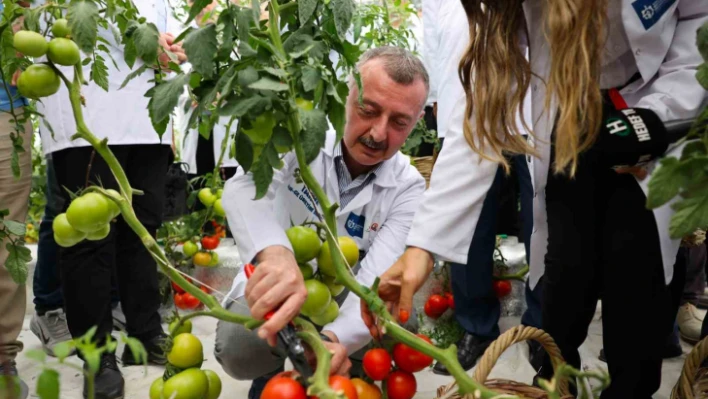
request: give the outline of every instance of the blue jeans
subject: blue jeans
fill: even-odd
[[[498,203],[504,170],[500,167],[485,199],[478,223],[470,247],[467,264],[451,264],[451,278],[456,307],[455,312],[456,319],[467,332],[483,338],[494,339],[500,335],[498,324],[500,316],[500,303],[493,290],[493,254],[496,240]],[[532,212],[533,190],[530,173],[524,155],[520,155],[512,157],[512,167],[516,168],[519,180],[522,227],[522,232],[528,263],[530,254],[530,244],[532,229]],[[521,324],[541,328],[541,307],[540,303],[542,282],[539,282],[533,291],[526,282],[525,294],[528,308],[522,317]]]

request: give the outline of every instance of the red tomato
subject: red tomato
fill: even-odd
[[[385,382],[389,399],[412,399],[417,391],[417,382],[414,375],[404,371],[398,370],[391,373],[387,378]]]
[[[392,366],[391,362],[392,360],[388,352],[384,349],[376,348],[367,351],[363,358],[363,367],[365,374],[375,381],[380,381],[386,378],[386,376],[390,373]]]
[[[444,296],[446,299],[448,303],[449,308],[454,310],[455,309],[455,305],[454,298],[453,294],[448,292],[449,293],[445,293]]]
[[[171,282],[172,287],[175,292],[179,294],[183,294],[185,291],[178,285],[174,282]]]
[[[329,379],[330,386],[334,391],[343,393],[347,399],[358,399],[358,394],[355,386],[350,379],[342,376],[336,375],[332,375]],[[309,399],[318,399],[318,397],[310,396]],[[265,399],[265,397],[261,395],[261,399]]]
[[[439,317],[441,315],[448,309],[448,302],[444,297],[440,295],[434,294],[429,297],[426,303],[427,307],[429,304],[429,309],[431,312]],[[428,315],[431,317],[433,316]]]
[[[195,309],[200,306],[201,302],[195,297],[191,294],[186,292],[185,293],[181,295],[184,306],[184,309]]]
[[[219,244],[220,240],[218,236],[214,235],[215,236],[206,236],[201,239],[201,244],[203,249],[208,250],[213,250],[217,248]]]
[[[401,370],[413,373],[421,371],[432,364],[433,358],[422,353],[402,343],[397,343],[393,349],[393,358],[396,364]],[[416,335],[431,344],[433,343],[427,336],[420,334]]]
[[[505,297],[511,293],[512,287],[510,281],[506,280],[495,280],[493,283],[493,288],[497,297],[501,298]]]
[[[200,290],[207,294],[210,294],[210,290],[206,287],[201,285]]]
[[[260,399],[307,399],[305,388],[296,380],[292,377],[291,373],[281,373],[269,380],[261,394]]]
[[[174,300],[175,306],[179,309],[186,309],[184,303],[182,294],[177,293],[177,294],[174,295]]]

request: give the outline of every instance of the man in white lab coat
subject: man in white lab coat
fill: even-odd
[[[112,330],[111,296],[112,276],[117,277],[121,305],[126,317],[128,334],[142,342],[148,353],[148,363],[165,365],[166,361],[160,347],[164,334],[159,313],[160,299],[156,264],[140,239],[119,216],[107,237],[97,241],[85,240],[73,247],[61,248],[58,254],[58,264],[68,327],[73,338],[82,337],[91,327],[97,327],[94,338],[100,346]],[[83,109],[85,125],[99,138],[107,138],[109,147],[122,165],[133,188],[141,190],[145,193],[132,199],[137,218],[154,235],[162,222],[165,174],[172,157],[171,134],[167,133],[161,137],[153,129],[148,112],[145,92],[153,86],[154,73],[149,71],[135,78],[123,89],[118,89],[132,69],[124,62],[123,45],[117,42],[109,29],[99,28],[99,33],[108,43],[114,63],[108,61],[108,92],[92,82],[81,89],[86,104]],[[54,131],[41,124],[40,131],[45,154],[51,154],[58,185],[74,192],[92,184],[100,184],[108,188],[118,188],[114,177],[104,161],[85,140],[71,140],[76,129],[66,87],[62,86],[57,94],[43,99],[38,108]],[[183,62],[186,58],[180,46],[173,43],[174,36],[166,33],[173,27],[168,2],[163,0],[143,0],[135,3],[141,15],[156,26],[161,33],[159,61],[165,66],[170,59],[165,50],[171,51]],[[124,380],[118,368],[115,353],[103,353],[95,380],[96,399],[122,398],[124,394]],[[138,363],[129,350],[123,352],[122,362],[124,366]],[[65,211],[71,202],[67,191],[62,191]],[[74,76],[70,68],[62,68],[67,77]],[[141,67],[142,61],[137,59],[134,68]],[[88,396],[85,380],[83,396]]]
[[[359,283],[368,286],[406,249],[404,243],[416,208],[425,189],[424,179],[399,150],[418,120],[422,117],[428,90],[428,76],[421,61],[408,51],[393,47],[383,47],[365,52],[359,64],[364,89],[363,104],[359,106],[357,85],[352,84],[346,106],[347,123],[343,140],[336,144],[334,132],[329,132],[325,146],[310,167],[330,199],[341,204],[337,214],[338,232],[355,240],[360,250],[360,261],[356,278]],[[249,281],[241,274],[235,279],[233,288],[225,303],[229,310],[259,319],[277,306],[281,305],[273,317],[255,333],[235,324],[220,322],[217,331],[215,354],[227,373],[239,380],[255,380],[249,398],[258,398],[266,381],[284,366],[284,354],[280,348],[271,348],[261,337],[274,344],[277,331],[298,314],[307,294],[302,276],[284,231],[292,225],[317,218],[307,188],[293,176],[297,166],[295,153],[288,153],[283,159],[285,165],[277,171],[267,194],[263,199],[254,202],[255,186],[251,177],[240,171],[226,185],[223,197],[230,199],[223,204],[243,261],[259,263]],[[323,334],[334,353],[332,373],[347,374],[350,364],[346,356],[364,347],[372,339],[360,316],[359,299],[352,295],[347,297],[336,320],[323,328]]]

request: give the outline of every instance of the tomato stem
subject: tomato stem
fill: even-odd
[[[495,280],[516,280],[521,282],[525,282],[526,280],[525,276],[527,275],[529,271],[529,267],[530,266],[526,265],[524,267],[517,272],[513,274],[509,274],[497,276],[493,276],[494,281]]]
[[[335,392],[329,385],[330,368],[332,355],[326,347],[317,333],[309,331],[300,331],[297,334],[305,343],[311,347],[315,354],[317,359],[317,367],[313,375],[308,382],[310,384],[307,390],[307,394],[311,396],[315,396],[321,399],[347,399],[344,394]],[[301,319],[298,324],[303,323],[310,324]],[[313,329],[312,325],[308,326]]]

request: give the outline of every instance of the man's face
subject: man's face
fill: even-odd
[[[380,60],[374,59],[364,64],[360,71],[363,88],[363,103],[359,104],[358,98],[359,94],[358,88],[354,84],[347,99],[346,112],[347,121],[343,140],[349,157],[360,166],[365,167],[373,166],[392,157],[402,146],[418,120],[424,115],[423,109],[426,99],[426,88],[421,78],[409,85],[403,85],[395,82],[387,74]]]

